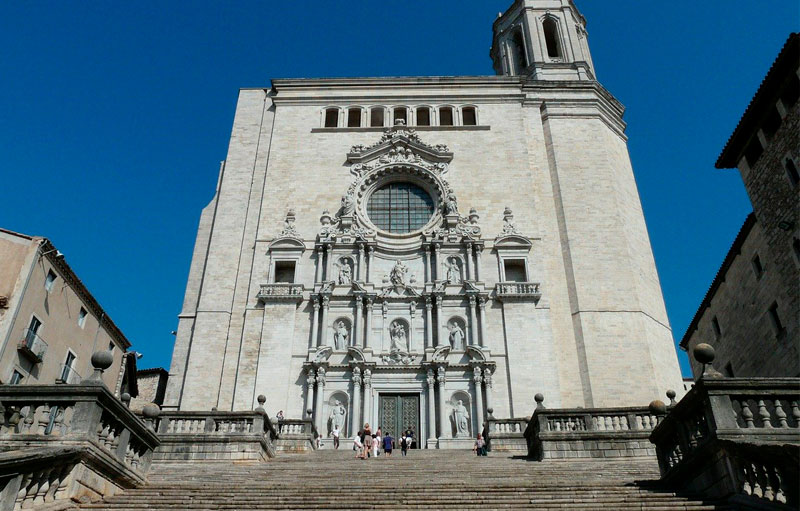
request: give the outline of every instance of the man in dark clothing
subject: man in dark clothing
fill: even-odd
[[[387,431],[382,439],[384,452],[386,456],[391,456],[394,444],[394,440],[391,435],[391,433]]]

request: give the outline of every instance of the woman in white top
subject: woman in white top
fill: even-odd
[[[379,446],[381,443],[382,439],[380,434],[380,430],[379,429],[375,436],[373,439],[372,447],[373,453],[373,457],[377,457],[379,453]]]

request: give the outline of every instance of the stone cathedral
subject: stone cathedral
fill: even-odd
[[[349,438],[367,422],[396,434],[410,426],[422,448],[468,447],[490,410],[496,418],[530,416],[535,392],[544,394],[549,407],[641,406],[682,385],[680,371],[627,148],[622,105],[596,80],[584,20],[572,0],[517,0],[494,21],[490,55],[496,75],[399,78],[274,79],[269,87],[240,90],[227,157],[222,163],[214,197],[202,213],[170,371],[165,408],[187,410],[252,410],[260,393],[271,416],[282,410],[287,418],[312,417],[324,444],[336,426]]]

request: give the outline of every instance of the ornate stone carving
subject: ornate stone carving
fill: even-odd
[[[441,387],[442,386],[446,383],[446,372],[445,367],[440,365],[437,369],[437,381]]]
[[[333,349],[329,346],[322,346],[317,349],[314,355],[313,360],[316,362],[323,362],[328,360],[332,353]]]
[[[457,319],[451,319],[447,326],[449,333],[449,339],[450,345],[454,351],[464,351],[466,346],[465,339],[465,333]]]
[[[514,216],[512,211],[510,207],[506,206],[504,210],[503,218],[503,222],[502,235],[519,234],[514,222]]]
[[[435,379],[434,372],[433,370],[429,368],[426,373],[426,381],[428,386],[432,388],[435,383]]]
[[[317,370],[317,376],[316,381],[318,386],[320,385],[324,386],[326,382],[326,371],[325,367],[319,367]]]
[[[342,257],[335,265],[338,270],[337,284],[344,285],[349,285],[352,283],[353,269],[353,264],[350,258],[346,257]]]
[[[458,438],[470,438],[469,423],[470,415],[462,400],[458,399],[452,405],[452,418],[454,422],[456,432],[455,437]]]
[[[294,209],[289,209],[286,214],[284,221],[284,225],[282,231],[280,232],[279,237],[283,237],[300,238],[300,237],[295,224],[296,216]]]
[[[367,388],[371,386],[371,379],[372,373],[371,369],[367,368],[365,368],[363,374],[363,380],[364,384]]]
[[[357,387],[361,385],[362,381],[361,371],[361,367],[355,366],[352,370],[352,380],[353,384]]]
[[[473,381],[478,385],[480,385],[483,380],[482,374],[482,370],[479,366],[475,366],[473,369]]]
[[[331,411],[329,417],[331,425],[331,431],[337,429],[342,432],[345,424],[346,410],[339,400],[335,400],[331,407]]]
[[[355,211],[356,204],[353,195],[348,193],[342,197],[341,202],[341,216],[352,216]]]
[[[404,321],[396,320],[391,323],[390,328],[391,352],[409,353],[409,351],[407,326]]]
[[[336,350],[345,350],[348,345],[350,336],[350,332],[348,327],[343,320],[338,320],[334,326],[334,342]]]
[[[384,354],[380,357],[383,363],[387,365],[411,365],[416,363],[418,357],[407,353],[403,353],[399,351],[395,351],[388,354]]]
[[[406,275],[408,272],[408,267],[399,260],[397,260],[389,275],[389,279],[391,283],[395,286],[406,286]]]
[[[456,284],[460,283],[462,279],[461,262],[459,258],[454,256],[452,256],[446,259],[444,264],[446,268],[446,279],[449,284]]]

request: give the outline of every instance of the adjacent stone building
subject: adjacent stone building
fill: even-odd
[[[132,345],[65,261],[64,257],[49,240],[0,229],[0,384],[34,384],[77,383],[92,374],[91,356],[95,351],[108,349],[113,352],[114,363],[102,376],[107,387],[117,393],[127,391],[135,395],[135,357],[129,357],[126,350]]]
[[[680,344],[686,351],[702,341],[716,348],[716,368],[730,376],[800,376],[800,174],[800,102],[800,34],[791,35],[763,81],[716,163],[718,169],[738,168],[753,207]],[[699,376],[703,369],[692,359],[694,375]]]
[[[227,157],[222,164],[215,196],[202,213],[170,371],[164,408],[239,410],[254,408],[258,394],[265,394],[267,411],[301,418],[309,409],[324,438],[338,425],[347,437],[368,422],[395,432],[411,425],[425,447],[448,447],[463,444],[480,429],[490,407],[497,418],[530,415],[536,391],[545,394],[549,406],[642,405],[683,384],[627,148],[622,106],[595,78],[584,19],[571,0],[518,0],[494,21],[491,55],[497,76],[393,78],[274,79],[269,88],[241,89]]]

